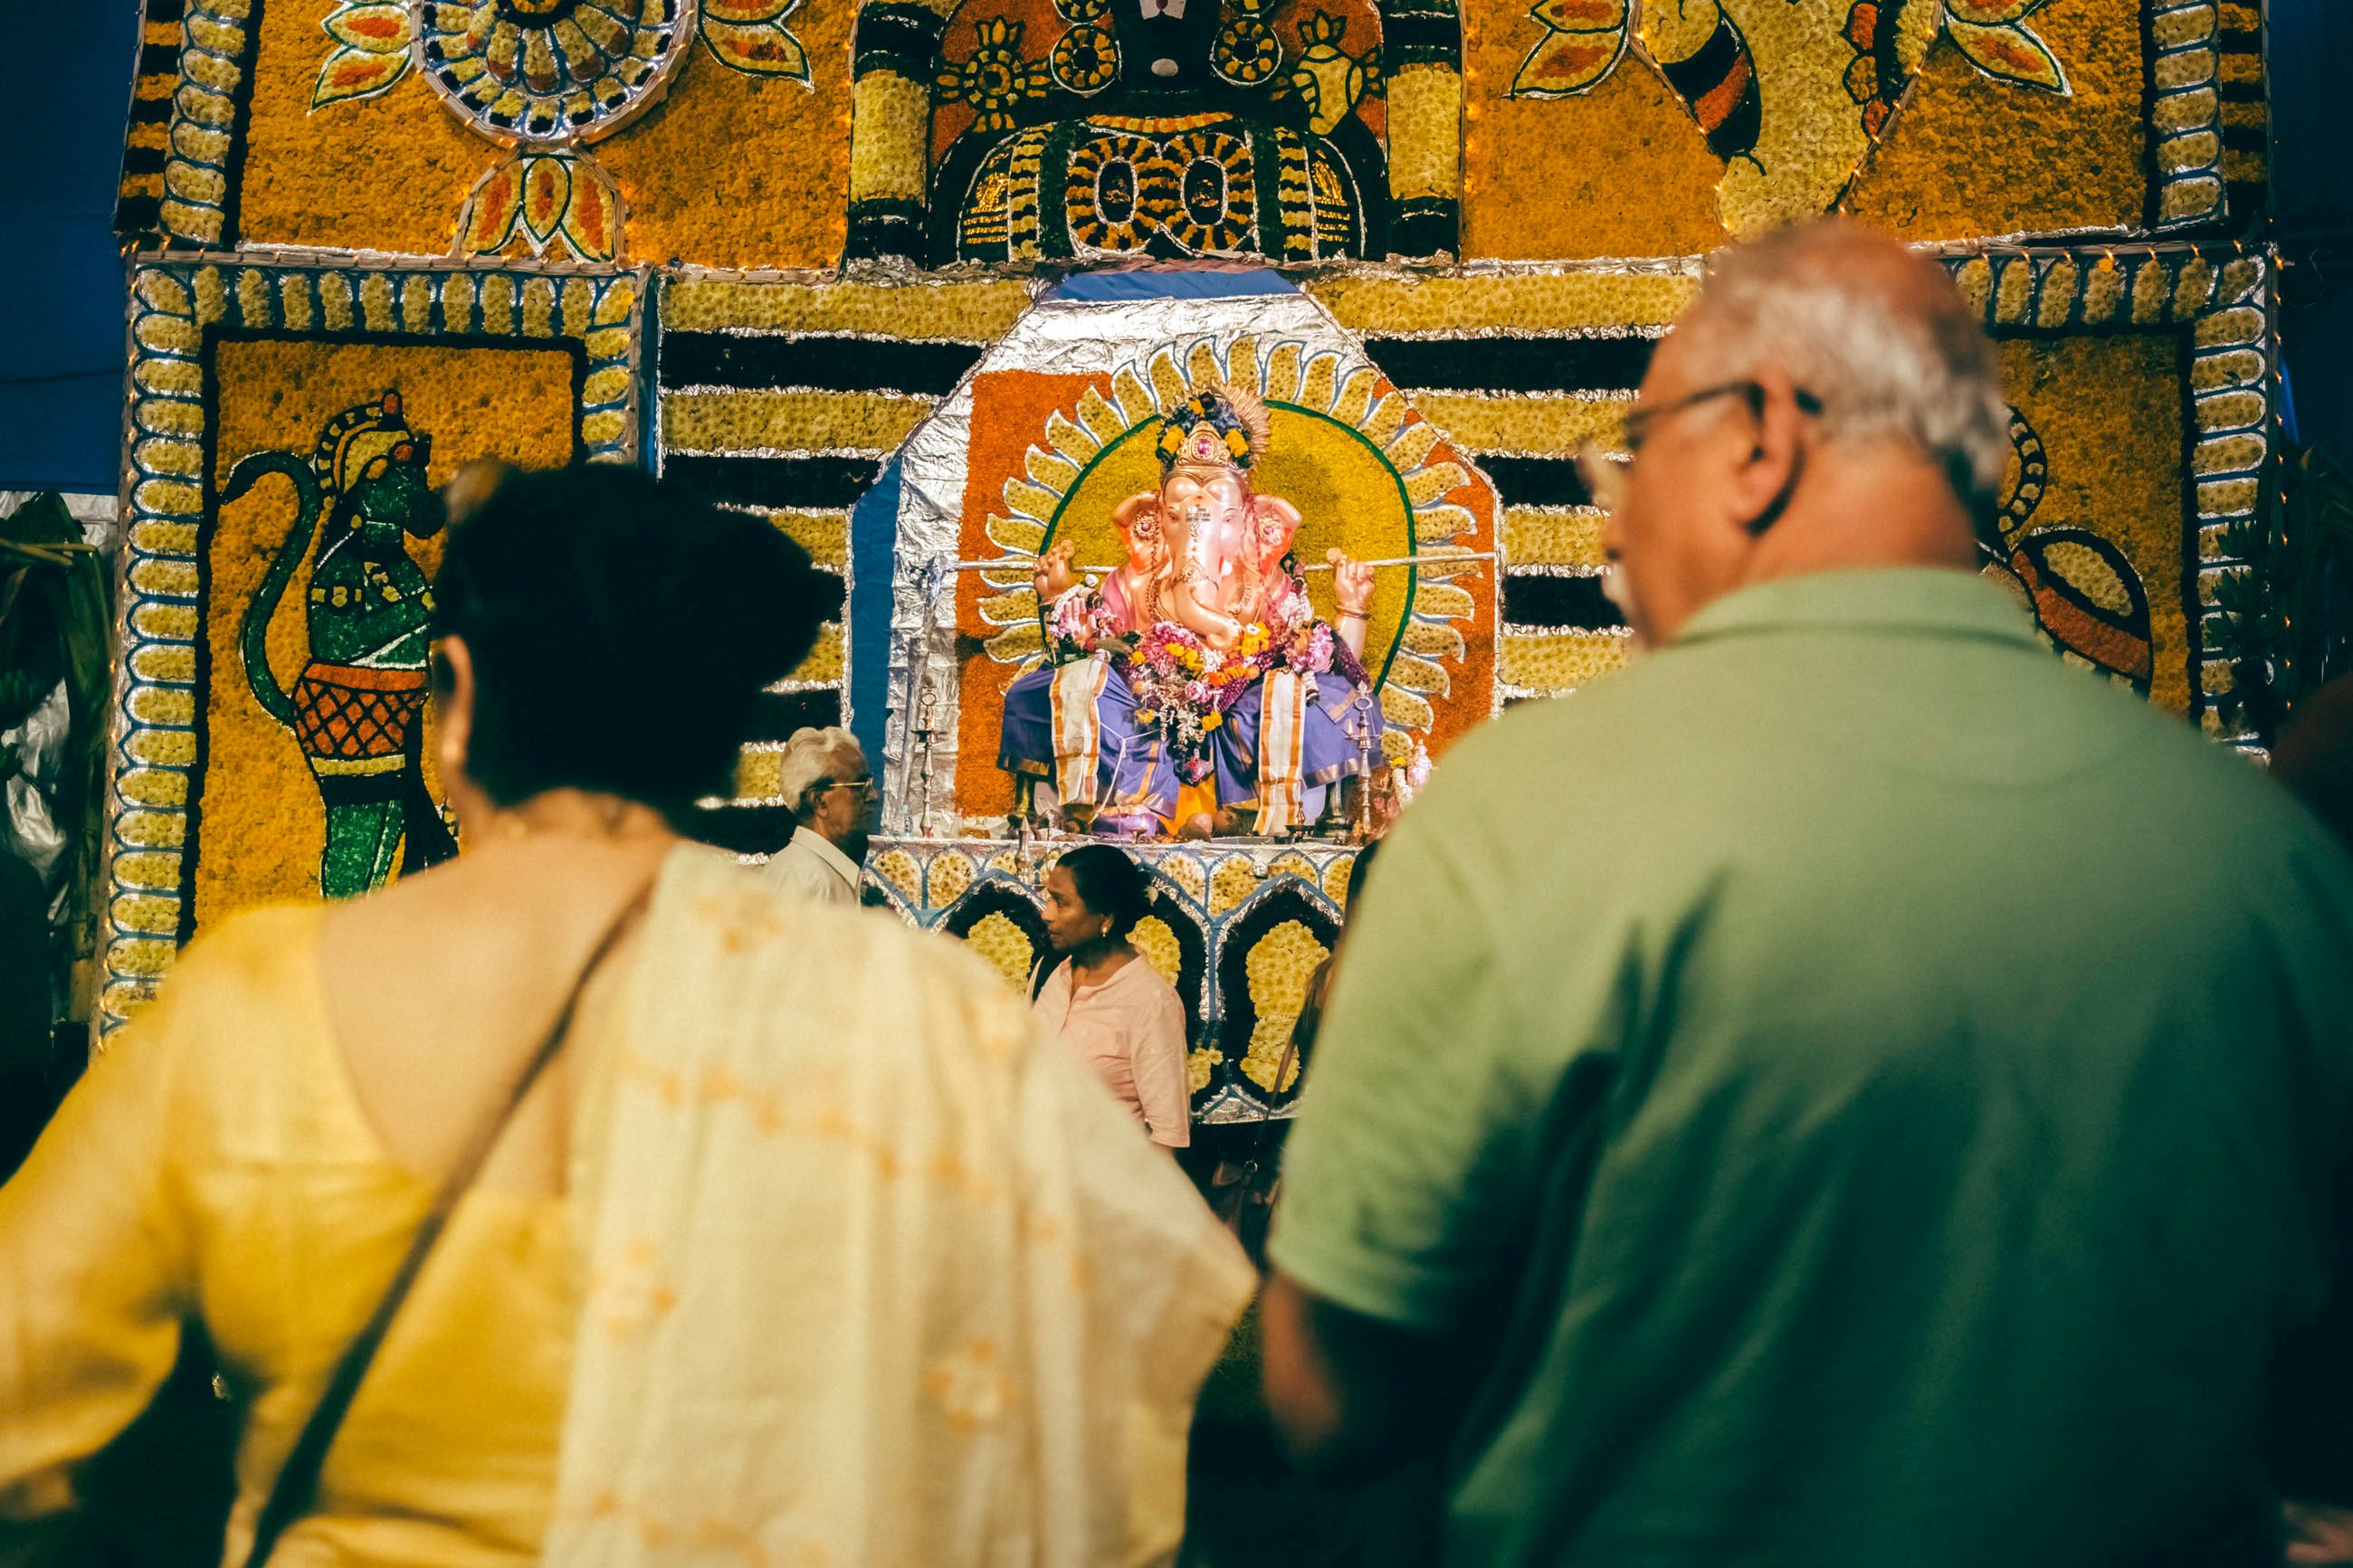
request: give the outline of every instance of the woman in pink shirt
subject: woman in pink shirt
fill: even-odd
[[[1124,852],[1109,845],[1088,845],[1064,854],[1044,881],[1044,919],[1058,958],[1036,992],[1036,1014],[1090,1064],[1109,1089],[1146,1128],[1154,1142],[1174,1149],[1190,1143],[1185,1009],[1176,992],[1125,939],[1150,906],[1146,875]]]

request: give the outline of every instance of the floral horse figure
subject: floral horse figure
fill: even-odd
[[[1365,755],[1378,744],[1378,709],[1356,699],[1369,688],[1361,661],[1373,574],[1333,551],[1339,627],[1316,618],[1290,552],[1302,516],[1288,500],[1254,491],[1250,471],[1268,450],[1269,417],[1258,398],[1216,384],[1164,410],[1157,426],[1160,488],[1128,498],[1115,510],[1129,560],[1097,587],[1079,583],[1065,544],[1040,556],[1033,577],[1048,617],[1051,658],[1008,688],[998,765],[1029,781],[1051,781],[1068,820],[1091,816],[1098,830],[1208,836],[1255,808],[1257,832],[1278,835],[1310,816],[1311,794],[1363,771]]]
[[[223,493],[227,502],[241,499],[264,475],[278,474],[293,482],[301,510],[243,616],[240,644],[248,680],[259,705],[294,732],[320,789],[326,819],[320,891],[330,900],[364,893],[384,884],[405,841],[404,870],[417,870],[454,856],[456,845],[423,781],[421,749],[432,597],[425,574],[407,553],[406,538],[430,538],[441,528],[442,512],[426,478],[429,438],[409,429],[396,392],[340,413],[324,426],[308,464],[289,452],[255,452],[237,462]],[[269,626],[316,532],[320,538],[306,585],[307,665],[290,690],[280,686],[269,660]]]

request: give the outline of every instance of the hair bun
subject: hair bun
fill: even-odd
[[[808,653],[823,623],[839,612],[839,579],[814,569],[806,552],[763,516],[723,510],[636,469],[579,464],[567,469],[506,476],[451,530],[437,582],[437,635],[461,636],[473,654],[477,705],[469,771],[502,805],[559,784],[606,790],[673,808],[725,785],[764,688],[789,673]]]

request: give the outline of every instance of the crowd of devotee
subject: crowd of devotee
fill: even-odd
[[[765,518],[712,508],[643,473],[590,467],[491,475],[458,498],[432,592],[433,758],[464,853],[356,900],[255,908],[208,926],[75,1088],[0,1193],[0,1561],[365,1564],[1227,1565],[1272,1560],[1248,1519],[1210,1528],[1215,1439],[1264,1461],[1244,1510],[1288,1498],[1283,1562],[1545,1565],[2198,1566],[2353,1561],[2353,701],[2320,700],[2265,769],[2055,655],[1976,564],[2009,453],[1994,349],[1941,266],[1835,221],[1725,250],[1651,363],[1618,451],[1588,463],[1613,581],[1643,647],[1623,672],[1473,729],[1356,870],[1345,938],[1315,975],[1276,1073],[1304,1072],[1296,1118],[1202,1158],[1188,1107],[1187,1007],[1135,941],[1149,889],[1119,819],[1193,813],[1180,779],[1116,758],[1095,837],[1062,850],[1041,879],[1049,952],[1019,985],[962,944],[860,903],[878,770],[847,729],[804,730],[780,764],[796,831],[760,865],[680,831],[734,763],[757,698],[806,655],[828,611],[807,557]],[[214,1535],[174,1558],[100,1542],[107,1521],[191,1493],[219,1455]],[[1207,496],[1251,443],[1247,409],[1201,404],[1177,423],[1163,467]],[[1340,561],[1343,648],[1362,648],[1366,568]],[[1298,740],[1301,816],[1346,736]],[[1286,548],[1298,519],[1261,510],[1234,551]],[[1045,679],[1022,691],[1039,747],[1066,717]]]

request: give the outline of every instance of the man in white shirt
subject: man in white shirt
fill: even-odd
[[[818,901],[855,906],[860,901],[860,868],[870,838],[869,817],[873,791],[871,773],[858,741],[847,728],[801,729],[787,741],[781,773],[782,793],[792,806],[798,824],[789,843],[766,863],[766,875],[776,885]]]

